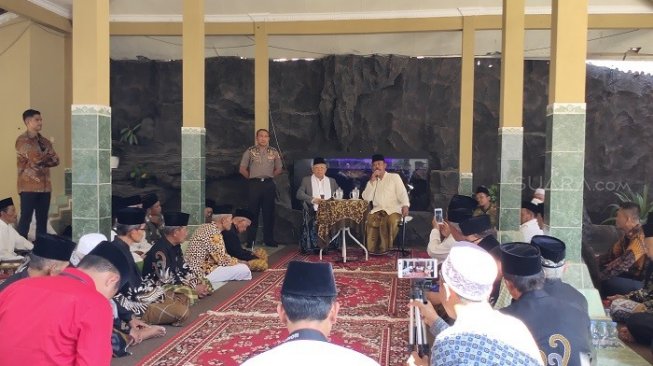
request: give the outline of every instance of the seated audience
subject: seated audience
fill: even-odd
[[[86,256],[79,264],[78,268],[67,268],[60,275],[26,279],[11,286],[0,294],[0,329],[12,332],[0,342],[0,365],[111,365],[111,325],[112,311],[108,301],[118,290],[127,275],[128,266],[124,257],[117,249],[113,250]]]
[[[89,253],[100,243],[107,240],[106,236],[100,233],[90,233],[84,235],[80,238],[76,247],[72,254],[70,259],[70,263],[74,266],[78,266],[81,259]]]
[[[174,292],[184,294],[193,305],[198,298],[202,298],[211,292],[210,285],[203,277],[197,278],[184,261],[181,245],[186,239],[188,234],[187,228],[189,215],[182,212],[165,212],[164,217],[166,224],[162,229],[164,236],[157,241],[144,259],[143,276],[152,278],[156,284]]]
[[[252,214],[248,210],[242,209],[236,209],[233,215],[232,224],[230,229],[222,231],[224,241],[227,254],[242,261],[246,261],[251,271],[262,272],[268,269],[268,255],[264,248],[258,248],[251,251],[242,247],[239,237],[239,233],[245,233],[252,222]]]
[[[319,156],[313,159],[312,175],[304,177],[296,194],[296,198],[303,202],[303,215],[304,217],[300,242],[300,247],[304,252],[318,248],[318,241],[315,223],[317,207],[323,200],[327,200],[331,198],[334,192],[339,188],[334,178],[326,177],[327,165],[325,160]]]
[[[231,227],[232,223],[232,207],[227,205],[215,206],[213,210],[213,221],[208,224],[204,224],[197,228],[190,240],[185,255],[186,262],[192,271],[200,278],[206,278],[210,281],[213,288],[217,288],[223,281],[238,280],[250,280],[252,277],[250,269],[245,261],[241,261],[229,255],[226,250],[222,232]]]
[[[448,255],[455,242],[463,240],[463,236],[459,227],[459,223],[470,218],[477,204],[475,200],[468,196],[458,195],[454,195],[449,203],[447,211],[447,220],[442,223],[435,222],[435,217],[432,222],[433,229],[431,231],[429,238],[429,242],[427,246],[427,252],[430,257],[436,258],[440,264]]]
[[[50,276],[55,276],[62,272],[69,264],[69,261],[76,244],[69,240],[62,237],[50,234],[43,234],[38,236],[34,243],[34,247],[27,260],[16,273],[6,279],[0,286],[0,293],[13,283],[26,278]]]
[[[541,254],[537,246],[526,243],[508,243],[500,245],[502,269],[506,286],[513,298],[512,304],[500,310],[505,314],[513,316],[523,321],[531,332],[542,354],[542,359],[546,361],[558,359],[560,364],[564,358],[569,357],[568,366],[588,365],[591,357],[590,321],[588,313],[580,310],[566,301],[552,296],[543,290],[545,278],[542,268]]]
[[[572,286],[562,281],[562,277],[566,268],[565,255],[566,257],[566,246],[564,242],[554,237],[542,235],[536,235],[531,240],[531,244],[539,248],[542,259],[542,267],[545,277],[545,281],[543,289],[552,296],[559,299],[565,300],[580,310],[584,313],[588,313],[588,302],[584,295]]]
[[[33,244],[18,233],[14,227],[17,220],[16,208],[11,197],[0,200],[0,261],[11,260],[21,260],[23,257],[14,252],[17,250],[28,251],[33,249]]]
[[[213,207],[216,206],[216,202],[214,200],[210,199],[205,199],[204,218],[204,223],[211,223],[212,221],[213,211]]]
[[[536,235],[542,235],[544,234],[538,222],[537,217],[539,210],[538,206],[528,201],[523,201],[521,207],[520,216],[521,224],[519,230],[522,236],[522,240],[527,243],[531,241],[532,237]]]
[[[459,225],[461,231],[464,236],[464,240],[475,244],[489,252],[500,245],[499,241],[496,238],[496,230],[491,226],[491,222],[488,215],[481,215],[473,217],[461,222]]]
[[[162,208],[158,196],[154,193],[143,195],[142,200],[143,209],[146,209],[146,233],[145,238],[148,244],[152,244],[142,252],[145,254],[149,250],[154,243],[162,237],[161,229],[164,225],[164,220],[162,214]]]
[[[474,216],[485,215],[490,216],[491,226],[496,229],[498,226],[498,209],[495,203],[491,199],[490,193],[488,188],[484,186],[479,186],[476,190],[474,196],[478,204],[473,214]]]
[[[633,313],[626,321],[626,328],[622,328],[619,334],[619,338],[626,342],[635,342],[649,346],[653,353],[653,314],[648,312],[640,312],[638,313]]]
[[[382,154],[374,154],[372,158],[372,168],[373,172],[362,194],[363,199],[372,203],[372,208],[367,218],[366,231],[366,245],[369,252],[373,254],[381,254],[387,252],[392,245],[399,230],[399,223],[402,217],[408,216],[410,203],[406,188],[399,174],[386,172],[387,165]]]
[[[145,228],[145,211],[140,208],[124,208],[117,213],[118,222],[115,228],[118,235],[111,244],[120,249],[126,258],[129,266],[128,286],[124,286],[115,297],[116,302],[119,306],[119,318],[128,325],[135,316],[139,316],[144,323],[161,325],[168,324],[175,326],[181,325],[187,318],[189,314],[189,299],[158,286],[150,279],[143,280],[140,270],[133,259],[129,246],[139,242],[143,239]]]
[[[333,271],[330,263],[316,263],[292,261],[288,267],[281,290],[281,303],[277,305],[277,312],[280,319],[287,327],[289,335],[282,344],[246,361],[242,366],[275,365],[296,366],[309,364],[316,365],[365,366],[380,365],[375,361],[362,354],[347,348],[329,343],[328,338],[333,326],[336,322],[340,306],[336,299],[337,293]]]
[[[623,295],[614,295],[607,298],[611,301],[610,312],[613,320],[621,322],[626,321],[633,313],[648,312],[653,312],[653,263],[650,261],[653,261],[653,220],[642,226],[642,230],[644,234],[644,238],[645,251],[647,258],[644,274],[644,281],[643,288]]]
[[[599,278],[601,282],[601,295],[605,297],[620,294],[626,294],[642,288],[642,283],[646,258],[643,232],[640,223],[640,210],[637,204],[630,202],[621,203],[616,215],[616,227],[625,234],[614,244],[610,250],[599,258]]]
[[[531,203],[538,205],[543,204],[545,200],[545,190],[542,188],[537,188],[534,192],[533,196],[531,200]]]
[[[435,339],[432,347],[430,361],[428,356],[420,358],[415,351],[407,363],[413,365],[542,365],[542,359],[535,342],[527,328],[521,321],[492,309],[488,300],[497,272],[495,261],[486,251],[471,243],[459,242],[451,251],[447,259],[443,262],[439,278],[441,302],[450,318],[456,319],[452,327],[439,317],[430,303],[425,304],[420,301],[411,301],[411,305],[419,308],[423,319]]]
[[[538,207],[537,219],[540,229],[544,229],[544,211],[545,191],[543,188],[537,188],[534,192],[533,197],[530,202],[534,204]]]

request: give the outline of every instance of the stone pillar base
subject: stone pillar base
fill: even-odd
[[[503,127],[499,129],[500,154],[499,159],[500,179],[498,184],[499,190],[499,219],[498,230],[502,232],[509,232],[518,230],[520,223],[520,215],[522,192],[523,133],[523,127]]]
[[[77,241],[83,235],[89,233],[101,233],[109,237],[111,229],[111,173],[110,166],[111,144],[111,107],[102,105],[72,105],[72,178],[72,216],[73,240]]]
[[[189,230],[189,235],[200,225],[204,222],[205,188],[205,138],[206,132],[205,128],[195,127],[182,127],[181,186],[181,210],[190,215],[188,228]]]
[[[474,192],[473,181],[473,173],[469,172],[461,172],[459,181],[458,194],[471,196]]]

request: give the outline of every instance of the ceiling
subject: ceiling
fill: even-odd
[[[481,14],[501,14],[502,0],[432,0],[410,1],[388,0],[284,0],[265,1],[257,0],[205,0],[205,12],[208,19],[223,21],[251,21],[255,18],[263,18],[269,21],[284,20],[398,18],[450,16]],[[461,31],[391,34],[296,36],[269,36],[270,57],[276,59],[315,58],[330,54],[399,54],[413,56],[458,56],[461,51]],[[628,54],[630,59],[653,59],[653,29],[620,29],[616,30],[590,30],[588,34],[588,58],[622,59],[625,52],[632,47],[641,47],[639,55]],[[112,36],[111,41],[111,57],[115,59],[133,59],[139,56],[154,59],[180,59],[182,54],[181,37],[146,36]],[[181,21],[183,0],[110,0],[111,21]],[[247,36],[206,36],[206,56],[236,56],[250,58],[254,56],[254,40]],[[589,0],[589,13],[653,13],[653,0]],[[549,58],[550,32],[545,30],[527,30],[525,36],[525,58]],[[501,31],[477,31],[475,53],[479,56],[495,56],[501,49]],[[70,19],[73,0],[28,0],[33,3]],[[551,13],[551,0],[526,0],[526,14]]]

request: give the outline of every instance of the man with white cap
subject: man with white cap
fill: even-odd
[[[431,356],[430,365],[457,365],[470,364],[499,365],[542,365],[542,360],[533,337],[523,323],[517,319],[493,310],[488,301],[497,272],[496,262],[486,251],[474,244],[467,242],[459,242],[451,250],[449,255],[442,265],[439,280],[441,301],[449,317],[456,319],[454,325],[450,326],[438,316],[430,303],[424,304],[420,301],[413,301],[410,305],[419,307],[425,323],[435,337]],[[408,361],[408,365],[428,365],[429,361],[427,355],[421,358],[414,352]]]
[[[533,197],[531,201],[533,204],[538,205],[543,204],[545,200],[545,190],[542,188],[537,188],[534,192]]]
[[[89,253],[100,243],[107,240],[106,236],[100,233],[90,233],[84,235],[80,238],[75,250],[73,252],[71,256],[70,261],[73,266],[77,266],[83,257]]]
[[[563,360],[568,359],[567,366],[578,366],[588,364],[591,351],[590,320],[587,312],[583,312],[566,301],[552,296],[543,290],[545,278],[542,268],[541,254],[538,247],[527,243],[508,243],[501,245],[501,262],[506,286],[514,300],[512,304],[500,310],[504,314],[511,315],[523,321],[531,332],[545,360],[554,360],[558,364],[565,364]]]
[[[274,365],[297,366],[301,365],[324,366],[328,365],[349,366],[379,366],[377,362],[362,354],[347,348],[329,343],[328,337],[336,320],[340,306],[336,299],[337,293],[333,270],[330,263],[318,263],[291,261],[288,267],[281,290],[281,303],[277,305],[277,312],[282,323],[286,324],[290,334],[282,344],[272,349],[246,361],[242,366]]]

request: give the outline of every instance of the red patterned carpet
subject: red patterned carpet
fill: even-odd
[[[212,311],[201,316],[186,329],[143,360],[140,365],[180,366],[199,365],[238,365],[247,359],[277,345],[287,337],[287,332],[276,316],[276,306],[287,263],[293,260],[319,261],[319,257],[312,255],[291,254],[285,257],[272,268]],[[334,263],[341,308],[338,320],[330,337],[332,342],[361,352],[375,359],[382,365],[402,365],[407,355],[407,305],[410,289],[409,281],[396,279],[396,256],[377,256],[366,262]],[[337,254],[333,253],[323,259],[332,261]]]

